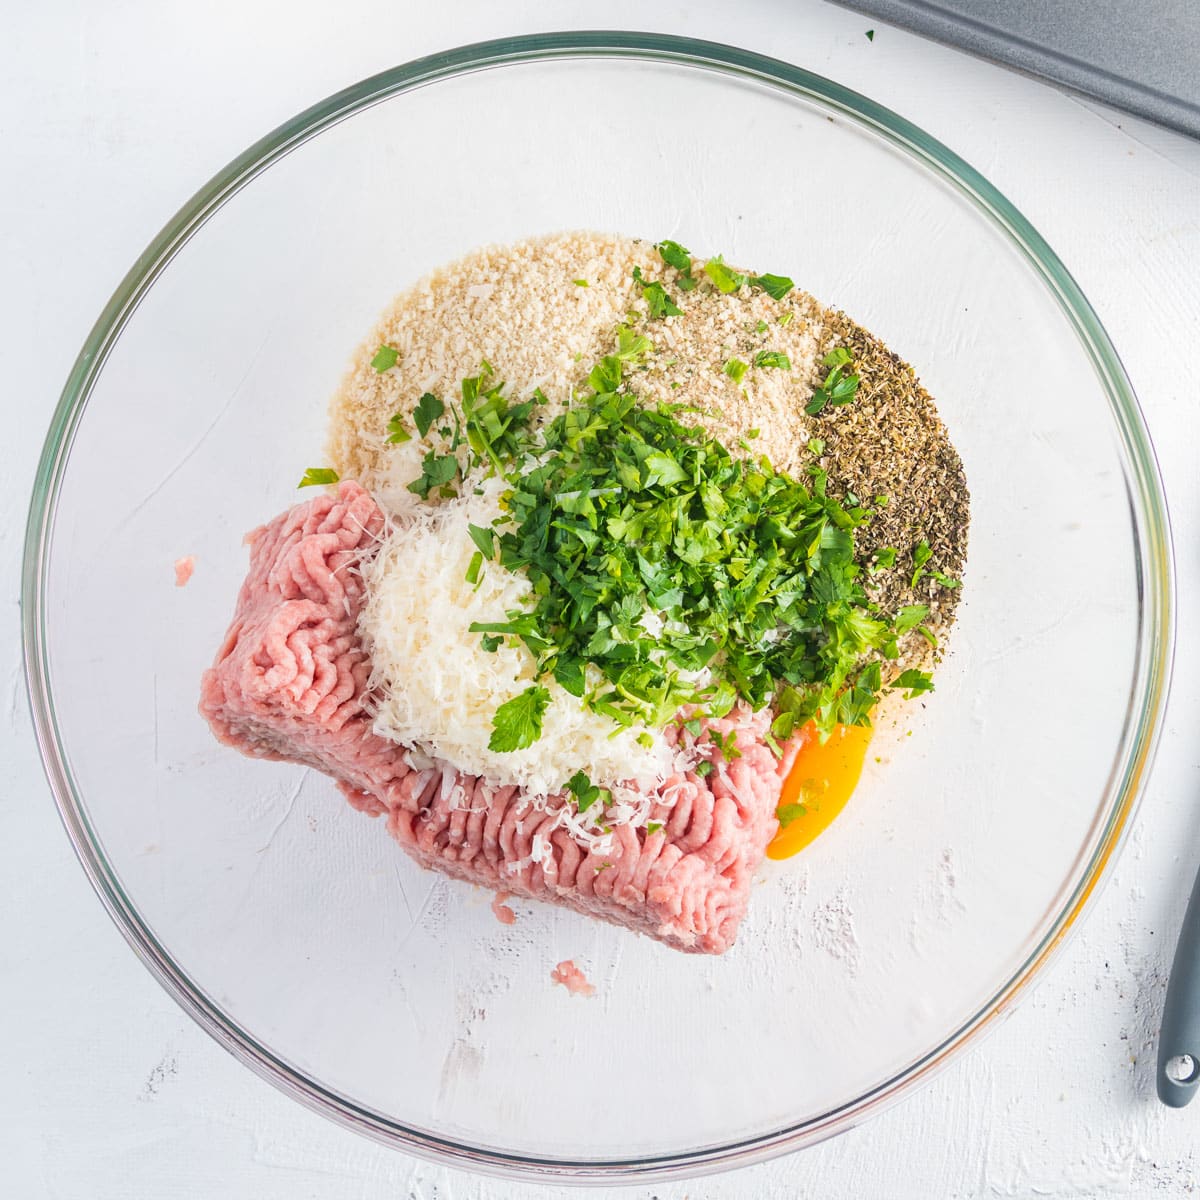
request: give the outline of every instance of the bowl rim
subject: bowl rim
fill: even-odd
[[[64,386],[37,467],[26,529],[22,581],[22,634],[26,684],[40,756],[59,812],[80,863],[122,935],[161,985],[200,1026],[244,1064],[307,1107],[382,1143],[452,1166],[514,1178],[571,1183],[651,1182],[746,1166],[823,1140],[898,1101],[999,1022],[1053,956],[1093,900],[1126,836],[1157,747],[1170,684],[1175,634],[1174,565],[1167,505],[1153,448],[1133,387],[1103,326],[1062,262],[1020,212],[962,158],[918,127],[866,97],[805,69],[737,47],[673,35],[624,31],[566,31],[508,37],[470,44],[410,61],[355,83],[305,110],[252,145],[196,192],[153,240],[118,286],[83,345]],[[1135,549],[1139,603],[1135,666],[1122,735],[1098,811],[1093,849],[1064,904],[1009,980],[974,1014],[917,1060],[855,1099],[819,1116],[743,1140],[640,1158],[541,1158],[474,1144],[402,1125],[309,1078],[242,1029],[180,969],[143,921],[106,860],[71,772],[55,718],[47,652],[46,575],[59,493],[80,419],[109,353],[141,301],[176,254],[220,207],[273,163],[330,127],[376,104],[426,84],[494,67],[579,58],[636,61],[690,67],[767,85],[846,117],[907,154],[961,194],[1006,237],[1054,297],[1096,371],[1121,440]]]

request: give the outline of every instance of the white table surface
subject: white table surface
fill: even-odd
[[[6,5],[0,31],[0,339],[5,375],[0,510],[0,814],[0,1196],[130,1200],[220,1196],[225,1200],[511,1199],[553,1194],[436,1168],[367,1142],[309,1113],[250,1074],[196,1028],[141,967],[93,897],[60,825],[32,741],[19,653],[17,599],[22,529],[37,450],[73,356],[108,295],[149,239],[200,184],[258,136],[320,97],[395,62],[468,41],[547,28],[649,28],[741,44],[819,71],[869,95],[930,131],[987,175],[1047,237],[1092,300],[1132,375],[1158,448],[1175,522],[1181,608],[1174,697],[1157,763],[1126,853],[1082,929],[1008,1022],[914,1097],[846,1136],[782,1161],[689,1184],[617,1191],[620,1196],[861,1198],[1183,1196],[1198,1190],[1200,1108],[1168,1113],[1153,1097],[1153,1059],[1166,974],[1200,845],[1200,634],[1188,603],[1200,587],[1200,144],[824,4],[800,0],[696,0],[424,4],[409,0],[216,0],[204,6],[169,0],[44,0]]]

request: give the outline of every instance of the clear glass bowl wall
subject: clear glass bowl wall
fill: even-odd
[[[303,115],[250,151],[197,197],[131,272],[78,362],[47,446],[31,517],[25,615],[34,711],[55,792],[86,869],[134,947],[187,1008],[242,1059],[322,1111],[396,1145],[491,1169],[581,1178],[686,1173],[772,1154],[837,1132],[922,1078],[1008,1002],[1072,920],[1118,841],[1155,736],[1170,650],[1170,563],[1163,503],[1136,403],[1101,327],[1055,258],[1009,205],[949,152],[892,114],[815,76],[738,51],[646,35],[564,35],[475,47],[388,72]],[[222,636],[247,561],[241,535],[294,501],[298,474],[321,461],[326,404],[354,347],[396,291],[474,246],[573,227],[679,239],[697,252],[783,274],[868,327],[918,369],[963,456],[974,504],[962,613],[934,694],[879,734],[860,791],[834,827],[798,859],[764,866],[738,946],[721,960],[688,957],[565,912],[521,904],[515,927],[498,925],[486,895],[417,870],[374,822],[351,811],[319,774],[242,758],[216,745],[196,711],[198,679]],[[564,957],[584,965],[599,994],[584,1001],[551,984],[549,970]],[[175,589],[172,561],[190,553],[198,564],[190,585]]]

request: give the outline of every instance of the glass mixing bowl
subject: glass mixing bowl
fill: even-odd
[[[602,33],[537,36],[468,47],[396,68],[336,95],[264,138],[203,189],[145,252],[102,315],[72,371],[40,462],[28,533],[23,615],[32,706],[50,781],[81,862],[134,950],[191,1015],[246,1064],[319,1111],[392,1145],[471,1167],[560,1178],[643,1178],[709,1170],[791,1150],[844,1129],[911,1089],[1004,1012],[1059,943],[1111,861],[1143,781],[1163,710],[1171,644],[1171,561],[1163,496],[1137,402],[1105,332],[1062,265],[1028,223],[968,165],[904,119],[821,77],[742,51],[668,36]],[[430,269],[480,244],[575,227],[679,239],[697,251],[783,274],[853,316],[918,368],[961,452],[974,500],[964,604],[935,692],[880,739],[847,813],[800,858],[764,866],[737,948],[719,960],[690,957],[566,912],[527,903],[512,928],[497,924],[485,894],[421,871],[314,772],[248,760],[217,745],[196,711],[199,678],[222,637],[246,563],[242,534],[295,501],[298,473],[321,459],[326,405],[350,353],[391,296]],[[551,985],[550,968],[570,956],[598,986],[590,1001]],[[187,588],[174,587],[173,560],[191,554],[198,565]]]

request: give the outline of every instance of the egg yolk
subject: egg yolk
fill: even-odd
[[[873,729],[867,726],[836,726],[828,740],[822,744],[811,721],[802,732],[803,740],[792,767],[784,782],[779,799],[780,829],[767,847],[767,856],[773,859],[783,859],[794,855],[810,843],[828,827],[842,810],[859,781]]]

